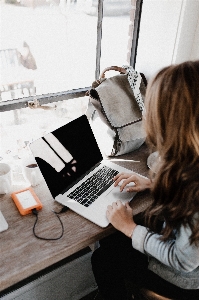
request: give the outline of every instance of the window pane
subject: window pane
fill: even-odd
[[[37,108],[33,109],[29,108],[25,108],[13,111],[0,112],[0,162],[8,162],[19,163],[18,159],[19,159],[30,154],[29,143],[38,138],[60,127],[85,113],[87,108],[88,97],[81,97],[49,104],[41,107],[43,108]]]
[[[131,12],[135,10],[131,5],[132,0],[105,0],[104,3],[104,15],[102,27],[102,42],[101,61],[100,63],[101,67],[101,71],[107,67],[114,65],[121,66],[125,64],[129,64],[129,57],[127,56],[128,48],[132,45],[130,45],[132,37],[129,40],[129,30],[133,28],[133,22],[130,21]],[[109,76],[108,74],[105,76]]]
[[[3,100],[22,97],[31,94],[43,94],[64,91],[80,87],[90,86],[95,77],[97,29],[97,15],[89,15],[86,10],[86,1],[78,0],[67,1],[63,0],[6,0],[0,1],[1,9],[1,41],[0,45],[1,53],[0,65],[1,71],[1,77],[0,82],[2,93],[1,95]],[[1,51],[7,49],[14,49],[9,51]]]
[[[4,0],[0,1],[1,17],[0,70],[1,70],[0,83],[1,96],[2,100],[16,99],[25,96],[36,94],[38,95],[63,91],[90,86],[95,78],[97,31],[97,14],[98,0]],[[121,65],[126,63],[127,56],[129,24],[130,18],[129,16],[132,0],[104,0],[104,7],[103,30],[102,37],[101,70],[110,65]]]

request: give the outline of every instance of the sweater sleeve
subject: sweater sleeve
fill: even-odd
[[[199,266],[199,247],[194,244],[190,245],[189,240],[191,234],[191,230],[187,225],[186,227],[182,226],[179,231],[176,235],[176,239],[173,240],[163,241],[160,240],[161,235],[151,232],[149,232],[147,228],[139,225],[137,225],[134,231],[132,239],[132,245],[135,249],[139,251],[155,258],[162,263],[179,271],[186,272],[191,272]]]

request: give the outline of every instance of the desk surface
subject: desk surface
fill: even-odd
[[[70,210],[60,215],[60,217],[64,225],[64,235],[60,240],[54,241],[48,241],[40,240],[34,237],[32,229],[35,221],[35,216],[31,215],[21,216],[18,211],[13,201],[9,195],[0,195],[0,208],[9,226],[8,230],[0,233],[0,291],[1,291],[26,278],[50,266],[88,246],[102,238],[114,232],[114,228],[110,225],[105,228],[101,228],[80,216]],[[43,204],[43,208],[39,213],[39,220],[36,229],[37,234],[41,236],[55,238],[61,233],[61,227],[57,217],[53,214],[51,210],[59,211],[63,206],[54,201],[44,181],[43,183],[36,187],[34,189]],[[140,149],[128,154],[118,157],[116,163],[143,175],[148,175],[148,170],[146,163],[148,155],[148,150],[144,144]],[[150,196],[148,192],[143,192],[136,195],[130,205],[134,208],[134,215],[146,209],[151,200]],[[122,158],[128,160],[134,160],[137,162],[129,161],[118,161]]]

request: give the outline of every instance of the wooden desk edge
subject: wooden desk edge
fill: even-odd
[[[23,280],[41,271],[50,266],[51,266],[68,257],[69,258],[74,254],[88,247],[97,241],[115,232],[115,230],[110,224],[107,228],[103,229],[103,231],[90,238],[89,238],[83,242],[81,241],[80,243],[67,248],[66,250],[62,250],[52,257],[51,258],[47,258],[41,262],[34,264],[34,272],[32,268],[27,267],[26,269],[22,269],[21,271],[16,274],[14,273],[9,275],[9,281],[7,277],[4,278],[6,279],[1,279],[0,288],[0,298],[2,292]]]

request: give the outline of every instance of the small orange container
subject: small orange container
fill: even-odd
[[[39,210],[42,208],[42,204],[34,191],[31,187],[29,187],[12,193],[11,196],[17,207],[21,215],[31,214],[33,209]]]

